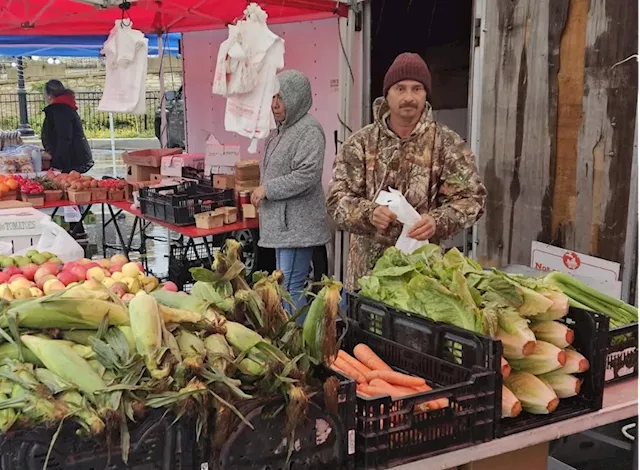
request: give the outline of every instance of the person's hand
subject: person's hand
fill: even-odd
[[[391,223],[395,221],[397,217],[388,207],[384,206],[379,206],[373,211],[372,218],[372,223],[378,230],[382,231],[387,229]]]
[[[260,186],[254,190],[251,195],[251,204],[255,206],[257,208],[262,200],[265,199],[265,190],[264,186]]]
[[[419,241],[426,241],[435,234],[436,227],[436,223],[434,218],[426,214],[421,216],[421,220],[414,225],[406,236]]]
[[[43,156],[48,157],[48,159],[51,159],[51,155],[50,153],[46,151],[42,151],[41,154]]]

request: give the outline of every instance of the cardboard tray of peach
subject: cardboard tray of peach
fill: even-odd
[[[22,199],[26,201],[33,202],[37,205],[46,202],[53,202],[64,200],[81,203],[87,203],[93,201],[116,201],[124,199],[126,182],[124,180],[112,178],[99,180],[87,175],[83,175],[73,170],[70,174],[58,173],[51,170],[42,175],[31,177],[19,175],[0,175],[0,199]]]

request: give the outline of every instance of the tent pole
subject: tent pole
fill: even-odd
[[[109,112],[110,139],[111,143],[112,163],[112,173],[114,178],[117,177],[116,164],[115,136],[115,132],[113,114],[112,112]]]
[[[158,49],[160,61],[159,73],[160,91],[160,100],[161,120],[160,139],[162,148],[166,148],[167,144],[167,120],[166,111],[165,92],[164,69],[164,50],[162,33],[158,33]]]

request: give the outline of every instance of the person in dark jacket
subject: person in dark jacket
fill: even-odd
[[[94,164],[90,148],[84,133],[81,120],[77,112],[77,107],[74,92],[68,89],[58,80],[50,80],[45,85],[45,101],[47,105],[44,109],[45,117],[42,128],[41,136],[44,149],[52,158],[51,167],[64,173],[68,173],[74,170],[80,173],[85,173],[91,169]]]

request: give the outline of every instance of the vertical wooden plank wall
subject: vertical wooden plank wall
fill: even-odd
[[[479,223],[478,258],[486,265],[530,264],[530,241],[536,240],[576,250],[624,264],[628,201],[630,194],[638,83],[636,59],[618,63],[637,52],[638,2],[634,0],[493,0],[488,3],[485,25],[486,35],[480,134],[480,170],[489,191],[486,213]]]

